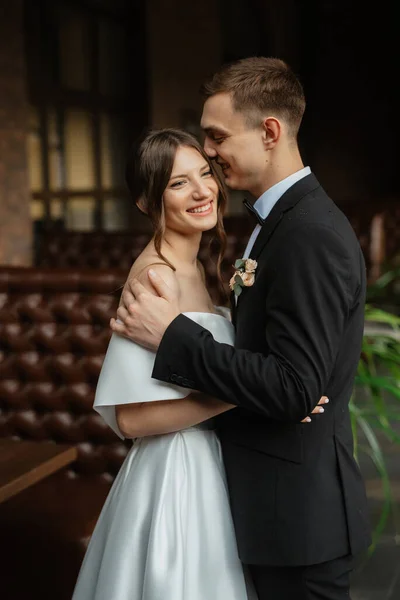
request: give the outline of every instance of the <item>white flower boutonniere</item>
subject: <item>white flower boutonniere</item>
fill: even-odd
[[[229,284],[230,289],[234,292],[237,297],[241,294],[243,287],[250,287],[254,284],[255,278],[255,271],[257,267],[257,261],[250,259],[246,259],[242,258],[235,261],[234,267],[235,269],[234,275],[232,277]]]

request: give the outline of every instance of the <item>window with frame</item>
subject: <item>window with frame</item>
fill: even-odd
[[[109,231],[122,230],[133,227],[131,202],[124,181],[125,160],[129,144],[147,123],[144,42],[144,10],[141,2],[121,0],[39,0],[34,3],[26,3],[25,20],[28,81],[30,108],[28,139],[28,153],[31,193],[31,214],[37,231],[55,228],[84,231],[102,230]]]

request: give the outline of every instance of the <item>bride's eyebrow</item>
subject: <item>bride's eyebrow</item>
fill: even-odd
[[[181,174],[177,175],[173,175],[170,179],[170,181],[174,179],[183,178],[188,177],[188,174]],[[205,169],[209,169],[210,167],[211,166],[207,163],[203,163],[205,164],[199,169],[201,171]]]
[[[187,174],[178,174],[180,175],[175,175],[170,178],[170,181],[174,179],[187,177]]]

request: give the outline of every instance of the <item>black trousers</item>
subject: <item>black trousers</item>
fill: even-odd
[[[275,567],[260,565],[248,565],[257,591],[259,600],[350,600],[350,574],[352,570],[353,560],[352,556],[347,556],[316,565],[293,567]]]

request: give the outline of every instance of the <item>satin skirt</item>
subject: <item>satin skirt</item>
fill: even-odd
[[[171,434],[143,438],[136,441],[126,458],[110,491],[94,531],[82,565],[72,600],[256,600],[255,593],[239,559],[230,509],[220,444],[216,433],[203,425]]]

